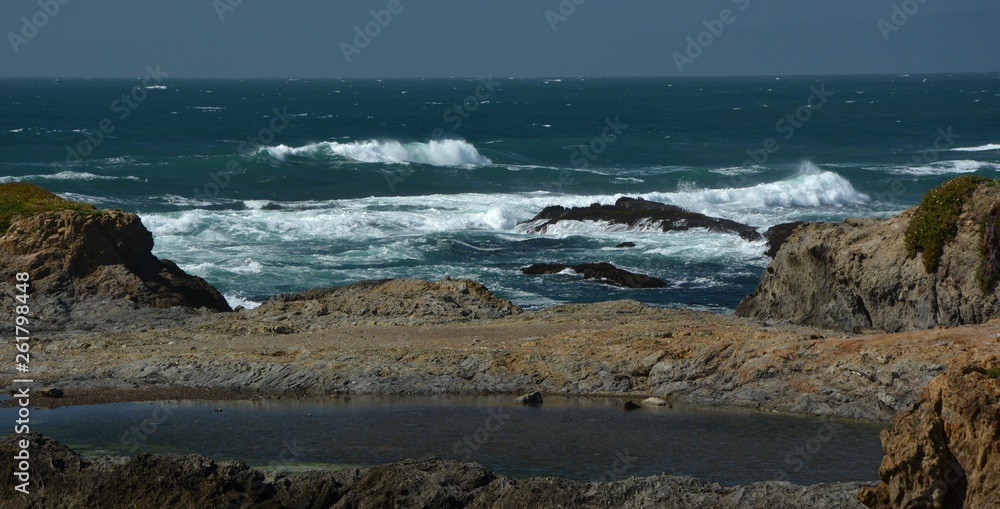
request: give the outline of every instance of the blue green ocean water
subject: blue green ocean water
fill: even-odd
[[[277,293],[386,277],[470,277],[523,306],[633,298],[655,305],[730,311],[756,284],[767,261],[762,243],[709,232],[626,231],[603,224],[570,223],[537,235],[518,225],[547,206],[610,203],[620,196],[638,196],[765,228],[792,220],[838,220],[853,216],[883,216],[915,205],[926,190],[961,173],[1000,177],[1000,74],[782,78],[326,80],[151,80],[0,79],[0,182],[35,182],[66,197],[138,213],[156,239],[155,253],[216,285],[233,304],[254,305]],[[670,281],[664,289],[625,290],[565,275],[523,276],[518,269],[531,263],[604,261]],[[614,249],[623,240],[637,243],[634,249]]]

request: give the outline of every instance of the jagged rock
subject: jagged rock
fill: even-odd
[[[572,266],[561,264],[535,264],[522,269],[522,273],[532,275],[554,274],[569,269],[583,275],[585,279],[600,279],[621,287],[634,288],[657,288],[667,286],[666,282],[657,278],[620,269],[609,263],[602,262],[598,263],[577,264]]]
[[[10,219],[9,227],[0,238],[0,289],[11,295],[16,273],[25,272],[30,273],[30,290],[34,311],[44,314],[45,323],[65,321],[75,308],[94,302],[121,302],[135,308],[165,308],[177,306],[223,311],[231,310],[223,296],[201,278],[186,273],[169,260],[159,260],[152,254],[153,238],[135,214],[118,211],[99,211],[84,213],[71,209],[46,211],[28,215],[16,215]],[[37,187],[38,194],[48,192]]]
[[[30,440],[32,492],[27,496],[15,491],[15,458],[19,435],[0,436],[0,469],[9,474],[0,478],[4,509],[65,509],[79,507],[128,507],[133,509],[248,508],[263,509],[392,508],[454,509],[579,507],[583,508],[616,507],[671,509],[697,509],[713,507],[739,507],[743,509],[783,509],[787,508],[840,509],[863,508],[853,496],[864,485],[852,483],[800,486],[782,482],[768,482],[739,486],[724,486],[686,477],[659,476],[630,478],[613,482],[593,482],[544,477],[516,479],[496,474],[479,465],[429,457],[336,472],[266,473],[251,469],[243,462],[217,462],[199,455],[159,455],[141,454],[135,457],[83,457],[59,443],[34,433],[26,438]]]
[[[544,233],[548,227],[562,221],[598,221],[635,228],[641,226],[654,225],[664,231],[684,231],[694,228],[705,228],[711,231],[736,234],[745,239],[753,241],[762,238],[756,228],[735,221],[707,216],[699,213],[688,211],[678,206],[649,201],[644,199],[623,197],[617,200],[614,205],[593,204],[587,207],[575,207],[551,206],[544,209],[532,219],[524,222],[530,232]]]
[[[779,224],[771,227],[766,230],[763,236],[767,241],[767,249],[764,254],[773,259],[787,239],[798,227],[808,223],[801,221],[794,222]]]
[[[882,483],[875,487],[862,489],[858,499],[872,509],[910,508],[950,509],[1000,507],[1000,378],[1000,359],[995,356],[984,362],[954,362],[946,372],[929,383],[911,409],[896,414],[892,429],[882,432],[884,457],[879,473]]]
[[[399,318],[404,317],[448,319],[471,319],[498,318],[520,313],[521,309],[505,299],[499,298],[478,282],[465,279],[445,279],[435,282],[412,279],[385,279],[372,281],[364,281],[341,287],[308,290],[297,294],[283,294],[272,298],[250,313],[255,319],[274,320],[295,316],[299,317],[336,316],[376,317]]]
[[[739,303],[736,315],[764,320],[782,320],[798,324],[853,331],[878,328],[889,332],[983,323],[1000,314],[1000,293],[995,285],[983,289],[981,273],[991,270],[982,253],[1000,253],[1000,246],[983,243],[996,242],[996,236],[983,236],[983,230],[1000,201],[1000,186],[982,185],[966,198],[957,221],[954,240],[945,243],[935,271],[928,272],[922,252],[910,257],[906,232],[918,208],[884,219],[849,219],[842,223],[811,223],[800,226],[791,233],[766,270],[757,288]]]

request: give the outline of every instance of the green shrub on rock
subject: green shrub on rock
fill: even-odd
[[[908,254],[911,258],[922,251],[925,269],[929,273],[936,271],[945,246],[954,239],[957,234],[959,218],[965,203],[977,188],[987,183],[996,183],[992,179],[976,176],[962,176],[948,181],[928,192],[923,198],[907,229],[905,237]]]

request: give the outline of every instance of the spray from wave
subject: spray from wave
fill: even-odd
[[[470,166],[491,165],[492,161],[479,153],[473,145],[463,140],[452,140],[433,140],[426,142],[402,143],[395,140],[368,140],[343,143],[332,141],[316,143],[298,147],[290,147],[283,145],[261,148],[257,152],[266,152],[273,158],[283,161],[289,156],[308,157],[314,158],[329,157],[345,159],[367,163],[406,164],[413,163],[444,167],[455,166]]]

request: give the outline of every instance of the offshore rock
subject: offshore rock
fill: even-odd
[[[532,275],[555,274],[570,269],[579,274],[583,275],[584,279],[598,279],[614,285],[629,288],[655,288],[666,287],[668,283],[658,278],[628,271],[606,262],[571,265],[555,264],[535,264],[522,269],[522,273]]]
[[[665,231],[684,231],[694,228],[704,228],[716,232],[736,234],[747,240],[754,241],[762,238],[756,228],[735,221],[713,217],[689,211],[677,206],[635,198],[622,197],[613,205],[593,204],[587,207],[574,207],[552,206],[544,208],[540,213],[530,220],[520,223],[527,225],[528,231],[536,233],[544,233],[548,227],[562,221],[594,221],[607,222],[614,225],[624,225],[630,228],[654,227]]]

